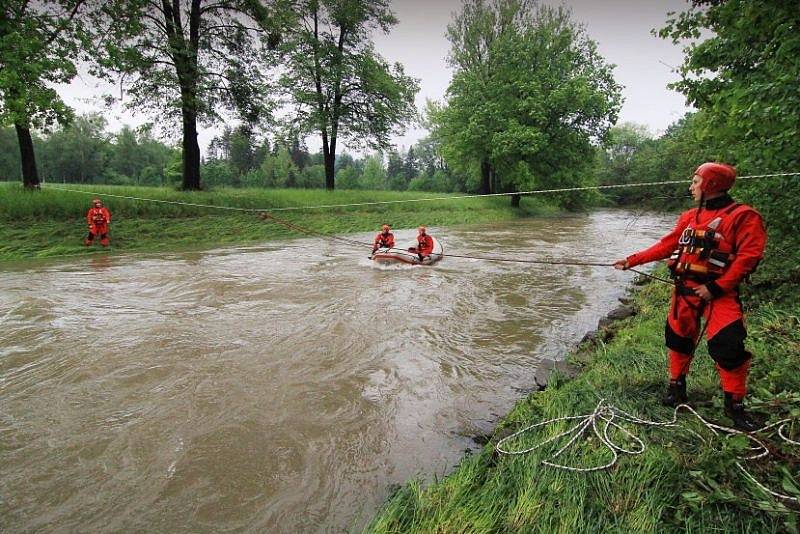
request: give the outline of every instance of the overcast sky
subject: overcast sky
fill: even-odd
[[[680,47],[651,35],[651,29],[661,27],[670,11],[681,11],[687,8],[686,0],[572,0],[563,2],[545,1],[552,6],[562,4],[572,9],[574,20],[584,24],[590,37],[598,43],[599,51],[606,60],[616,65],[614,76],[623,87],[624,101],[619,121],[645,124],[656,135],[688,111],[683,96],[665,87],[678,78],[671,67],[681,65],[683,56]],[[394,0],[392,6],[400,22],[390,34],[376,37],[376,49],[388,60],[401,62],[409,75],[419,78],[421,89],[417,97],[418,109],[423,109],[426,99],[441,100],[452,75],[445,61],[450,46],[444,34],[453,13],[460,10],[461,0]],[[107,89],[84,75],[68,86],[59,89],[66,101],[81,112],[102,109],[90,101]],[[122,123],[139,124],[152,118],[104,110],[111,130],[118,130]],[[405,135],[394,137],[398,146],[408,147],[426,134],[419,127],[409,129]],[[209,129],[200,132],[200,145],[204,150],[218,129]],[[320,145],[315,136],[308,139],[309,149],[316,150]]]

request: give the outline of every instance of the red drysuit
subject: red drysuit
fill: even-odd
[[[417,243],[416,252],[421,256],[429,256],[433,250],[433,238],[426,234],[422,235],[417,235]]]
[[[715,360],[723,391],[732,394],[734,399],[742,399],[746,393],[746,381],[752,355],[744,349],[746,333],[737,287],[747,275],[754,271],[762,257],[766,243],[766,233],[760,214],[749,206],[736,204],[728,195],[708,200],[703,209],[694,208],[683,213],[672,231],[654,245],[627,258],[629,267],[671,257],[669,265],[677,281],[665,330],[666,344],[669,350],[670,378],[675,380],[688,373],[699,333],[701,316],[706,318],[706,333],[709,354]],[[695,294],[692,289],[704,284],[714,298],[707,302]]]
[[[91,245],[95,236],[100,236],[100,242],[102,246],[109,246],[108,230],[108,226],[111,221],[111,215],[108,209],[103,206],[99,201],[94,202],[93,207],[88,210],[86,218],[89,226],[89,233],[85,241],[86,246]]]
[[[379,232],[376,236],[374,240],[373,251],[374,252],[379,248],[391,248],[395,246],[395,241],[394,236],[390,231],[385,234],[383,232]]]

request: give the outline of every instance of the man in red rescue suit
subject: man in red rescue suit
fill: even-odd
[[[382,227],[382,231],[377,234],[374,240],[373,249],[373,254],[380,248],[393,248],[395,245],[395,240],[389,225],[384,224]]]
[[[616,269],[625,269],[653,261],[670,258],[668,265],[676,282],[665,330],[666,345],[668,349],[670,382],[663,403],[672,407],[687,401],[686,379],[696,346],[699,342],[701,316],[705,318],[709,354],[714,359],[725,398],[725,413],[733,420],[735,427],[748,431],[756,430],[757,425],[745,412],[743,401],[752,354],[745,350],[746,332],[737,287],[756,267],[762,258],[766,242],[766,233],[761,216],[751,206],[736,203],[727,193],[735,182],[736,170],[729,165],[718,163],[703,163],[695,172],[689,189],[699,206],[681,214],[674,229],[654,245],[614,263]]]
[[[84,242],[85,246],[90,246],[93,242],[94,238],[99,235],[101,244],[104,248],[109,245],[108,231],[108,226],[111,221],[111,215],[108,209],[104,207],[99,197],[92,200],[92,206],[88,211],[86,216],[88,224],[89,232]]]
[[[433,238],[427,234],[427,230],[425,226],[420,226],[418,229],[417,242],[417,246],[409,248],[409,252],[415,252],[418,254],[420,261],[424,261],[428,257],[429,257],[433,250]]]

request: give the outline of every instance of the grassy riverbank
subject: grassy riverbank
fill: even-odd
[[[497,456],[492,448],[498,439],[534,422],[563,416],[591,413],[600,398],[641,417],[664,421],[672,417],[672,410],[658,405],[665,388],[666,356],[663,341],[663,324],[669,297],[668,286],[652,282],[637,290],[634,298],[639,315],[614,324],[615,336],[608,342],[580,348],[570,359],[584,370],[575,380],[553,380],[545,391],[525,397],[498,426],[489,445],[465,459],[451,475],[429,486],[414,481],[399,490],[372,522],[371,532],[659,532],[664,531],[715,532],[798,532],[797,507],[766,495],[742,475],[733,462],[746,444],[742,439],[717,439],[685,412],[680,415],[681,424],[711,440],[708,445],[687,430],[637,427],[632,429],[648,446],[640,456],[623,456],[612,469],[585,475],[542,466],[540,462],[567,442],[564,438],[540,450],[519,456]],[[800,375],[797,363],[800,349],[800,291],[795,284],[792,297],[783,305],[765,304],[749,311],[749,347],[756,355],[751,373],[749,405],[754,411],[769,415],[769,420],[800,416]],[[771,459],[748,462],[747,466],[758,479],[778,492],[800,497],[800,452],[770,436],[769,443],[775,447]],[[703,342],[689,377],[689,397],[705,418],[726,425],[717,376]],[[558,460],[573,465],[602,465],[611,458],[597,439],[581,442],[577,451],[564,453]],[[551,425],[537,435],[526,435],[506,445],[519,451],[570,427],[575,421]],[[750,289],[750,302],[770,301],[765,284]],[[799,440],[800,424],[795,424],[790,436]],[[618,441],[632,447],[620,434],[616,433]]]
[[[129,196],[153,199],[246,208],[262,208],[387,201],[437,197],[455,197],[459,195],[372,191],[273,190],[253,189],[220,189],[207,192],[181,192],[166,188],[68,185],[47,187],[40,191],[27,192],[18,183],[0,183],[0,261],[19,260],[28,258],[97,253],[97,246],[87,249],[81,245],[86,232],[85,214],[90,204],[92,195],[58,190],[58,187],[98,192],[112,213],[111,238],[113,251],[174,251],[263,242],[302,235],[277,224],[260,220],[256,212],[244,212],[132,200],[103,195]],[[391,224],[395,229],[412,228],[420,224],[435,226],[499,221],[555,212],[553,208],[534,198],[523,199],[521,208],[513,209],[508,198],[474,198],[461,200],[449,200],[278,212],[274,214],[295,224],[328,234],[375,230],[383,223]]]

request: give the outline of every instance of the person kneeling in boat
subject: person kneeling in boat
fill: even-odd
[[[735,203],[728,193],[735,180],[736,172],[733,167],[718,163],[705,163],[696,170],[689,190],[699,206],[681,214],[674,229],[653,246],[615,262],[614,268],[625,269],[672,256],[668,264],[675,282],[670,310],[665,330],[665,339],[669,357],[669,385],[663,404],[673,406],[687,402],[686,379],[700,333],[700,317],[706,317],[706,333],[709,355],[714,359],[724,394],[725,413],[731,418],[737,428],[747,431],[755,430],[757,426],[746,413],[743,402],[752,355],[745,348],[746,333],[738,291],[739,285],[756,267],[763,255],[767,237],[760,214],[749,206]]]
[[[372,252],[373,254],[380,248],[393,248],[395,245],[395,241],[394,236],[391,232],[391,229],[389,225],[384,224],[381,231],[376,236],[374,240],[373,248]]]
[[[434,245],[433,238],[427,234],[427,230],[425,226],[420,226],[418,229],[417,242],[417,246],[409,248],[409,252],[416,253],[419,257],[420,261],[424,262],[428,258],[429,258],[433,250]]]
[[[95,236],[99,236],[101,245],[106,248],[110,244],[108,236],[109,228],[109,224],[111,221],[111,215],[109,210],[103,206],[102,201],[98,198],[92,199],[92,206],[88,211],[86,216],[89,232],[84,242],[84,246],[88,246],[92,245]]]

